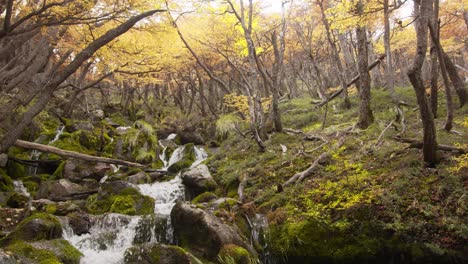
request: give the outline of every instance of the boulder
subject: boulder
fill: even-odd
[[[125,253],[124,263],[129,264],[192,264],[191,258],[183,249],[179,247],[153,243],[147,243],[129,248]]]
[[[129,176],[128,175],[127,181],[133,184],[137,184],[152,183],[152,178],[144,172],[137,172],[139,173]]]
[[[143,195],[129,183],[124,181],[118,180],[119,181],[107,182],[101,185],[98,193],[88,197],[85,207],[88,212],[92,214],[102,214],[108,212],[130,215],[143,215],[152,214],[154,211],[154,199],[148,196]]]
[[[181,144],[185,144],[192,143],[196,145],[202,145],[204,144],[204,140],[203,138],[197,131],[183,130],[184,131],[180,131],[177,133],[180,138],[180,142]]]
[[[201,164],[197,166],[186,171],[183,171],[181,175],[184,184],[188,187],[189,191],[192,195],[192,197],[200,194],[204,192],[212,191],[216,189],[217,185],[212,177],[210,172],[208,168],[205,164]]]
[[[51,251],[57,258],[61,262],[65,264],[79,264],[81,258],[83,254],[75,248],[67,241],[63,239],[54,239],[54,240],[35,242],[30,244],[35,248],[38,249]]]
[[[173,225],[175,238],[180,242],[182,247],[190,249],[195,255],[210,260],[216,260],[221,249],[225,246],[231,244],[245,249],[253,256],[257,256],[256,252],[249,244],[245,242],[239,234],[240,232],[236,227],[224,223],[219,219],[203,210],[196,207],[196,206],[181,202],[178,202],[171,211],[171,220]]]
[[[74,212],[72,213],[67,215],[68,221],[69,224],[75,235],[80,235],[88,233],[89,233],[89,229],[91,228],[91,220],[88,213],[82,212]]]
[[[63,172],[63,178],[68,179],[73,182],[80,183],[83,179],[87,178],[94,179],[97,181],[101,180],[108,172],[112,170],[111,165],[104,163],[92,163],[84,161],[78,160],[67,160]]]
[[[21,220],[24,219],[25,215],[30,211],[27,209],[5,208],[0,208],[0,237],[2,236],[1,233],[12,230],[12,229],[16,227]]]
[[[72,182],[67,179],[59,179],[61,180],[46,181],[41,183],[40,187],[36,194],[36,199],[44,198],[53,200],[66,197],[70,197],[73,194],[80,193],[86,191],[82,186]]]
[[[36,213],[25,219],[7,236],[5,241],[8,242],[17,240],[28,241],[37,241],[46,239],[47,240],[54,239],[62,237],[62,227],[60,221],[54,216],[49,214],[43,213]]]

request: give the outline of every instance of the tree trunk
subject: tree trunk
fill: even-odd
[[[390,40],[390,21],[389,0],[384,0],[384,43],[386,58],[386,66],[385,70],[386,76],[386,85],[391,97],[393,102],[395,103],[399,102],[395,92],[395,82],[393,66],[391,47]]]
[[[444,60],[447,70],[447,72],[455,89],[459,99],[460,104],[460,108],[462,108],[465,104],[467,99],[467,95],[466,90],[464,86],[464,83],[459,74],[456,67],[448,55],[444,52],[443,53]]]
[[[417,37],[417,48],[415,57],[412,65],[408,72],[409,79],[414,89],[419,107],[423,128],[423,151],[424,161],[427,166],[433,167],[437,164],[436,151],[437,145],[436,136],[436,132],[434,124],[434,118],[429,101],[427,99],[421,71],[424,62],[428,44],[427,42],[428,32],[428,24],[432,9],[432,1],[428,0],[423,1],[414,1],[414,15],[417,19],[415,24]]]
[[[358,45],[358,66],[360,78],[359,81],[360,85],[359,94],[360,103],[359,110],[359,119],[357,125],[360,129],[367,129],[374,119],[370,105],[371,95],[370,91],[371,85],[370,83],[371,81],[370,75],[368,69],[368,54],[367,35],[367,31],[365,26],[359,26],[356,30]],[[358,13],[362,15],[363,9],[363,5],[360,0],[357,5]]]
[[[50,81],[33,105],[28,108],[17,120],[12,129],[8,130],[6,134],[0,139],[0,153],[6,152],[10,146],[12,146],[21,135],[26,127],[31,123],[35,116],[43,110],[56,89],[82,65],[87,60],[92,57],[95,52],[119,36],[126,32],[131,28],[139,21],[158,12],[162,12],[166,10],[153,10],[132,17],[120,25],[108,31],[103,35],[92,42],[84,49],[65,67]]]
[[[431,40],[431,46],[430,50],[431,62],[431,91],[430,95],[432,111],[435,119],[437,117],[438,103],[438,80],[439,70],[437,60],[438,54],[436,44],[432,38]],[[437,39],[439,38],[439,25],[438,21],[439,17],[439,0],[434,0],[434,14],[432,22],[431,22],[435,31],[434,33]]]
[[[454,112],[453,101],[450,89],[450,84],[447,72],[445,61],[443,55],[444,52],[440,43],[440,41],[437,35],[437,30],[433,27],[433,23],[429,23],[430,33],[432,41],[435,45],[438,57],[442,75],[444,83],[446,98],[446,107],[447,115],[446,122],[444,128],[446,131],[450,131],[453,126],[453,122]],[[434,0],[437,1],[439,0]]]

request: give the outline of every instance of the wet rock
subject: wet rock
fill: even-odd
[[[115,195],[119,194],[124,190],[130,188],[134,189],[133,185],[125,181],[119,180],[115,181],[102,183],[100,188],[99,191],[99,195],[100,197],[114,194]]]
[[[192,195],[192,196],[196,196],[204,192],[211,191],[215,190],[217,186],[216,182],[214,181],[208,168],[205,164],[201,164],[184,172],[181,174],[183,182],[188,188]]]
[[[56,208],[55,215],[64,216],[70,213],[75,212],[80,210],[80,207],[74,203],[69,201],[65,201],[67,202],[59,202],[57,203]]]
[[[152,178],[144,172],[139,172],[139,173],[132,175],[127,178],[127,181],[133,184],[137,184],[152,183]]]
[[[182,248],[175,246],[171,246],[160,244],[145,243],[145,244],[140,245],[129,248],[125,253],[125,258],[124,262],[127,264],[192,264],[191,258]]]
[[[91,228],[91,220],[89,214],[88,214],[84,212],[75,212],[73,213],[67,215],[67,216],[69,224],[73,231],[76,235],[80,235],[84,234],[89,233],[89,229]]]
[[[20,193],[14,192],[8,199],[6,203],[7,205],[8,206],[12,208],[23,208],[27,207],[30,198],[29,197],[25,195]]]
[[[80,183],[83,179],[87,178],[94,179],[97,181],[101,180],[108,172],[112,170],[112,168],[109,164],[103,163],[90,163],[85,161],[75,160],[68,160],[64,166],[63,177],[73,182]]]
[[[185,144],[192,143],[196,145],[202,145],[204,144],[204,140],[203,138],[198,132],[194,131],[185,130],[177,133],[180,138],[180,142],[181,144]]]
[[[70,197],[73,194],[80,193],[86,191],[82,186],[72,182],[67,179],[61,179],[59,180],[42,182],[36,194],[36,199],[46,198],[51,200],[58,199],[66,197]]]
[[[190,249],[196,255],[211,260],[216,260],[219,252],[225,245],[232,244],[246,249],[253,257],[257,255],[254,249],[242,239],[237,228],[224,223],[219,219],[201,209],[189,204],[178,202],[174,207],[171,213],[171,220],[173,224],[175,237],[180,241],[182,247]]]

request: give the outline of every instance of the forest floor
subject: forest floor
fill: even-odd
[[[315,109],[311,99],[294,99],[281,105],[282,117],[285,127],[296,133],[273,133],[267,143],[267,152],[259,153],[253,140],[244,138],[233,132],[209,161],[209,165],[215,173],[215,179],[224,185],[223,195],[237,198],[237,188],[240,179],[246,178],[245,201],[253,201],[258,212],[267,214],[271,227],[271,246],[274,252],[283,254],[291,261],[307,261],[307,255],[325,259],[342,260],[385,254],[381,250],[398,251],[402,253],[395,259],[421,261],[417,256],[425,256],[424,251],[442,255],[450,251],[467,252],[468,231],[466,194],[468,185],[468,155],[439,151],[440,164],[435,168],[425,168],[422,159],[422,151],[393,139],[398,136],[413,139],[422,139],[421,124],[413,90],[409,88],[400,88],[397,92],[410,106],[404,108],[406,123],[406,134],[400,135],[402,126],[390,127],[382,134],[397,114],[385,90],[372,90],[372,105],[375,121],[366,131],[353,128],[358,116],[356,108],[350,110],[339,108],[339,98],[329,105],[325,128],[321,129],[325,107]],[[445,106],[439,99],[439,117],[436,121],[438,143],[468,149],[468,112],[466,107],[455,111],[454,132],[444,132]],[[293,175],[306,169],[323,153],[329,153],[304,181],[285,186],[281,186]],[[297,134],[297,130],[304,132]]]

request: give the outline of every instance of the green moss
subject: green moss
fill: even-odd
[[[131,195],[126,195],[124,196],[120,196],[116,197],[112,205],[111,204],[110,212],[122,214],[131,215],[135,215],[136,213],[135,202],[132,197]]]
[[[0,169],[0,191],[6,192],[15,190],[14,189],[14,187],[12,179],[9,177],[4,169]]]
[[[55,213],[57,210],[57,205],[55,204],[47,204],[45,207],[45,212],[49,214],[55,214]]]
[[[222,247],[218,255],[218,259],[221,264],[252,264],[256,263],[255,259],[251,257],[251,256],[247,250],[243,248],[233,244],[229,244]]]
[[[96,214],[102,214],[107,212],[111,212],[124,214],[131,215],[146,215],[154,213],[154,199],[148,196],[143,195],[133,188],[126,188],[121,191],[118,195],[112,195],[110,194],[100,198],[97,194],[91,196],[87,199],[85,207],[89,213]]]
[[[7,174],[13,178],[14,179],[18,179],[23,177],[27,175],[26,172],[25,166],[17,162],[16,162],[9,160],[7,166]]]
[[[25,241],[36,241],[45,239],[49,239],[60,238],[62,235],[62,227],[60,222],[55,216],[45,213],[35,213],[22,221],[2,242],[5,244],[20,240]]]
[[[29,244],[23,242],[19,242],[8,246],[6,249],[14,254],[31,260],[36,261],[41,264],[58,264],[62,263],[54,254],[52,251],[43,249],[38,249],[34,247]]]
[[[197,203],[203,203],[208,202],[210,201],[218,198],[214,193],[210,192],[205,192],[195,197],[192,201],[192,203],[196,204]]]
[[[70,244],[67,240],[61,239],[57,239],[50,241],[54,249],[53,251],[57,256],[62,263],[67,264],[79,264],[80,260],[83,255],[83,254]]]
[[[66,161],[62,161],[57,168],[53,174],[51,178],[54,179],[59,179],[63,178],[63,173],[66,163]]]

